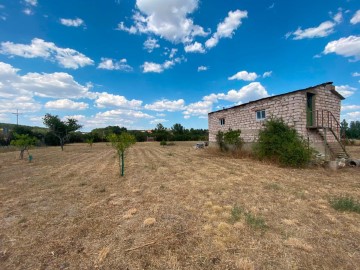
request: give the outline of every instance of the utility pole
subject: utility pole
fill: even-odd
[[[18,124],[18,120],[19,114],[23,114],[21,113],[19,113],[18,110],[18,108],[16,113],[11,113],[15,115],[16,115],[17,119],[17,126]]]

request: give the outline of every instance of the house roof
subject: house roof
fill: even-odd
[[[285,93],[268,97],[252,101],[242,104],[227,108],[226,108],[208,113],[209,114],[211,114],[217,112],[224,111],[235,108],[241,107],[246,105],[251,104],[256,102],[265,100],[270,99],[277,97],[284,96],[286,95],[304,91],[308,91],[321,86],[331,85],[334,83],[332,82],[326,82],[324,83],[306,88],[305,89],[301,89]],[[339,93],[335,90],[330,90],[331,92],[342,100],[346,99]]]

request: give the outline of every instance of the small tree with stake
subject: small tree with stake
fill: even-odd
[[[19,148],[20,149],[20,153],[19,158],[22,159],[23,159],[24,152],[27,151],[30,147],[35,145],[37,141],[36,138],[29,136],[31,135],[25,134],[19,134],[15,133],[13,134],[14,138],[10,143],[10,144]]]
[[[71,133],[81,128],[82,126],[78,124],[77,120],[76,119],[68,118],[67,121],[61,121],[59,117],[58,116],[54,116],[50,114],[46,114],[44,118],[43,119],[44,125],[46,125],[49,129],[59,140],[62,151],[65,143],[68,140]]]
[[[113,133],[108,136],[108,139],[112,146],[112,147],[116,149],[119,157],[119,163],[121,170],[120,169],[121,176],[124,176],[124,156],[125,150],[131,146],[132,145],[136,143],[136,138],[132,135],[126,132],[124,132],[119,135]]]

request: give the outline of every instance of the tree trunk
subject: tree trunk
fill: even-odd
[[[121,155],[122,167],[121,165],[122,169],[121,172],[121,176],[124,176],[124,168],[125,170],[124,165],[124,152],[122,152]]]
[[[64,148],[64,139],[62,138],[60,138],[60,143],[61,149],[63,152]]]

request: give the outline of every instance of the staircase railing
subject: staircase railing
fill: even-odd
[[[341,132],[340,124],[335,117],[331,111],[325,110],[316,110],[316,119],[315,126],[318,128],[326,128],[330,130],[334,136],[334,137],[339,144],[346,155],[349,156],[345,149],[344,145],[341,143],[340,136],[340,130]]]

